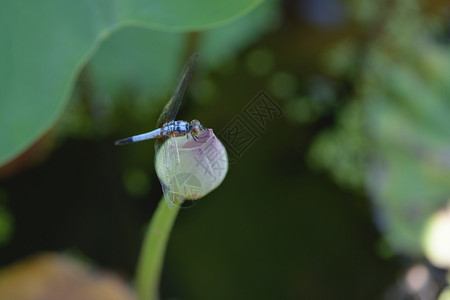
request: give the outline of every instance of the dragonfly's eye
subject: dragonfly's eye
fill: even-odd
[[[198,127],[197,125],[193,127],[192,131],[194,135],[197,135],[200,131],[199,125]]]

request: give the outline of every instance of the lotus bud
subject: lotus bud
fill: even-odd
[[[168,139],[161,147],[156,155],[155,164],[156,172],[161,182],[166,186],[170,193],[174,193],[179,201],[183,199],[194,200],[201,198],[219,186],[224,179],[228,169],[228,159],[225,147],[214,134],[213,129],[207,129],[195,137],[189,136],[173,137]]]

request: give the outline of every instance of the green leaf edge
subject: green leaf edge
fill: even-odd
[[[207,30],[225,25],[245,16],[253,10],[266,0],[256,0],[245,9],[230,17],[219,21],[203,25],[183,26],[168,26],[161,24],[155,23],[151,24],[141,21],[130,19],[125,18],[120,21],[121,25],[117,29],[124,27],[124,25],[145,28],[152,30],[171,32],[185,32],[201,30]]]

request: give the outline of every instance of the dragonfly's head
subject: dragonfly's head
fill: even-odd
[[[197,135],[204,130],[203,126],[202,125],[199,121],[194,119],[190,122],[191,128],[191,134],[195,136]]]

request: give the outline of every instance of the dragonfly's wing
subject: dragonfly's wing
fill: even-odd
[[[156,140],[154,144],[155,150],[155,158],[156,156],[156,155],[164,142],[169,138],[165,136],[162,137]]]
[[[203,145],[206,141],[201,141],[202,135],[198,140],[184,141],[183,137],[174,138],[170,138],[165,142],[156,155],[156,163],[157,171],[163,190],[165,200],[171,209],[176,205],[184,205],[184,196],[191,200],[186,202],[190,205],[194,205],[196,201],[190,201],[201,198],[217,180],[221,180],[218,171],[222,169],[222,159],[213,148],[207,146],[207,144]],[[198,147],[191,148],[193,143],[199,143]],[[192,148],[193,152],[188,150]]]
[[[200,148],[200,150],[197,154],[198,164],[199,169],[201,169],[204,177],[208,177],[210,181],[217,181],[215,169],[216,168],[215,164],[217,163],[218,158],[213,155],[206,153],[207,149]],[[199,192],[202,193],[201,189]]]
[[[166,105],[163,109],[157,122],[157,127],[161,127],[163,124],[173,120],[175,120],[177,114],[180,107],[183,96],[187,88],[194,71],[197,61],[198,57],[198,53],[194,53],[188,60],[185,64],[183,70],[180,75],[178,79],[176,87],[172,96]]]
[[[169,182],[165,183],[160,180],[165,199],[170,209],[177,204],[181,205],[184,200],[181,196],[176,194],[179,176],[181,174],[181,170],[177,170],[180,166],[180,160],[177,143],[174,138],[160,137],[155,143],[155,157],[164,142],[168,144],[164,148],[164,153],[161,153],[164,161],[162,166],[166,168],[167,175],[168,173],[172,179]],[[161,127],[166,123],[175,119],[181,104],[184,95],[194,71],[198,57],[198,53],[194,53],[185,64],[183,69],[178,79],[173,95],[163,109],[157,122],[157,127]]]
[[[164,170],[162,170],[163,174],[170,174],[165,178],[172,178],[167,182],[165,183],[159,178],[162,188],[165,200],[171,210],[175,205],[181,205],[184,200],[177,192],[179,189],[178,185],[180,184],[178,181],[181,173],[180,162],[180,156],[177,143],[174,138],[168,138],[165,142],[166,144],[162,150],[165,152],[160,153],[162,161],[161,166]]]

